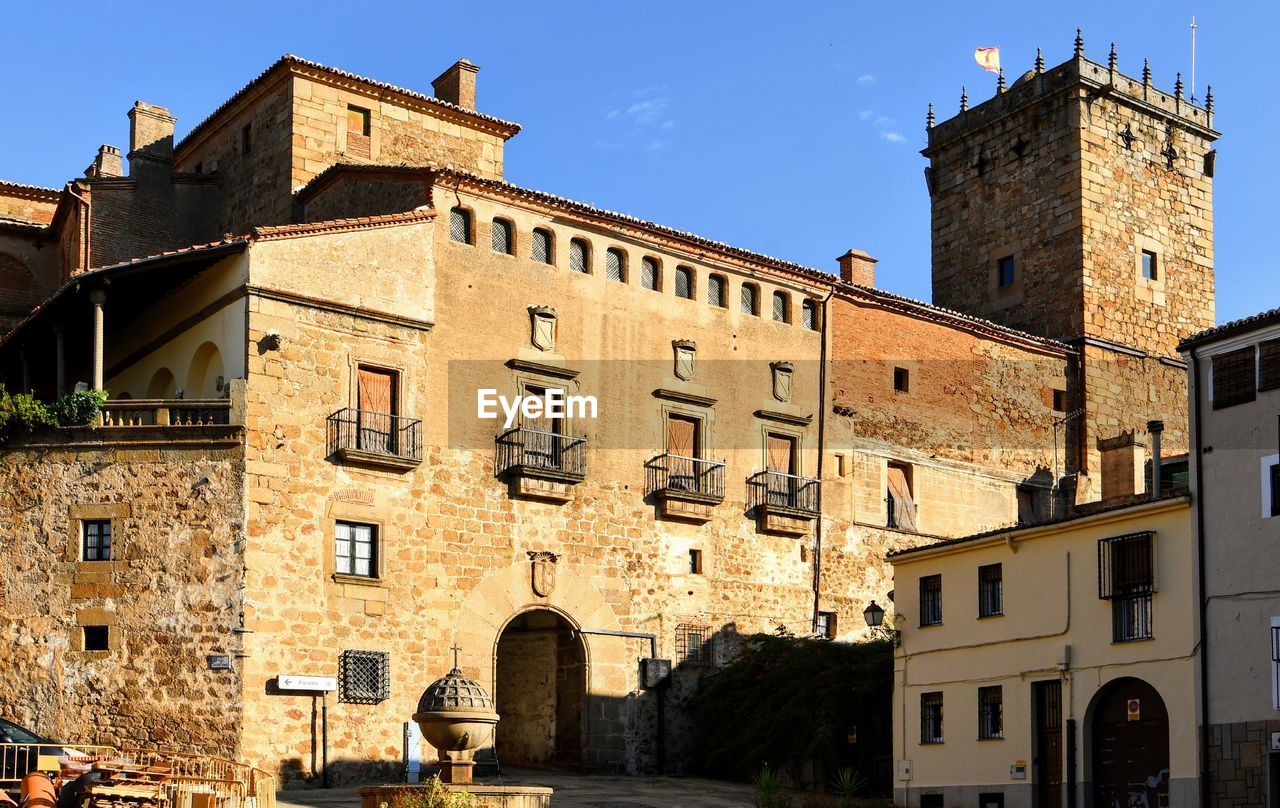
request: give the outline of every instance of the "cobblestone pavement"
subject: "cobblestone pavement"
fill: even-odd
[[[503,784],[548,786],[555,790],[552,800],[552,808],[736,808],[753,805],[753,792],[749,785],[694,778],[629,777],[528,770],[507,770],[502,779]],[[359,796],[356,788],[292,790],[281,792],[278,798],[278,808],[359,808]],[[499,782],[490,777],[485,782]]]

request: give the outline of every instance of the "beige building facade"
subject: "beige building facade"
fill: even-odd
[[[15,436],[4,448],[3,511],[25,563],[0,584],[0,604],[41,615],[5,622],[4,651],[28,662],[0,672],[0,710],[53,736],[110,742],[163,739],[236,755],[300,780],[318,777],[326,753],[333,781],[394,777],[405,753],[404,726],[422,689],[454,665],[494,690],[503,719],[488,760],[629,772],[682,771],[697,756],[685,706],[700,678],[732,658],[740,635],[773,631],[849,640],[864,636],[861,611],[893,587],[885,553],[1059,516],[1103,465],[1082,447],[1096,411],[1068,418],[1081,393],[1085,350],[1054,335],[1022,332],[969,306],[944,309],[877,289],[874,258],[850,249],[824,272],[503,181],[504,144],[520,127],[476,110],[476,67],[462,61],[440,76],[431,97],[286,55],[175,144],[175,120],[161,107],[140,103],[130,113],[130,149],[101,148],[89,169],[60,192],[0,184],[0,247],[36,304],[15,304],[14,326],[0,341],[0,371],[8,388],[51,399],[83,382],[111,393],[99,426]],[[550,395],[580,401],[577,412],[481,416],[481,404]],[[335,676],[337,693],[287,690],[280,677]],[[1106,387],[1147,397],[1151,380],[1137,370]],[[1151,399],[1151,411],[1176,423],[1183,400]],[[155,577],[173,555],[174,578],[161,587]],[[66,481],[41,493],[31,479]],[[316,728],[327,706],[328,737]]]
[[[1201,738],[1206,765],[1206,806],[1280,806],[1280,593],[1276,586],[1274,543],[1280,539],[1280,350],[1280,313],[1274,310],[1199,334],[1181,345],[1192,369],[1190,393],[1197,540],[1202,563],[1199,580],[1204,670],[1205,730]]]

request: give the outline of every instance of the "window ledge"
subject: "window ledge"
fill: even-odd
[[[1003,612],[998,613],[994,613],[985,615],[979,615],[978,618],[980,620],[985,620],[987,619],[1004,617],[1005,616]]]
[[[1114,645],[1127,645],[1135,643],[1154,641],[1155,637],[1154,635],[1146,637],[1140,637],[1128,639],[1113,640],[1111,644]]]
[[[994,737],[984,738],[980,737],[975,740],[981,742],[995,742],[1007,740],[1002,736],[999,737]]]
[[[410,471],[421,464],[421,460],[414,458],[368,451],[351,448],[338,448],[337,455],[341,461],[354,465],[383,468],[398,471]]]
[[[348,584],[386,589],[387,587],[381,578],[342,573],[333,573],[331,577],[336,583]]]

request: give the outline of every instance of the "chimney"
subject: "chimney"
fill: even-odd
[[[879,261],[861,250],[851,249],[837,259],[842,280],[847,282],[869,287],[875,287],[875,265]]]
[[[1146,454],[1146,446],[1132,430],[1111,438],[1098,440],[1097,445],[1101,454],[1102,502],[1112,502],[1130,498],[1142,492],[1139,487],[1144,485]]]
[[[174,132],[176,120],[166,108],[136,101],[134,106],[129,112],[130,124],[130,149],[128,156],[130,163],[130,175],[134,173],[136,159],[147,160],[172,166],[174,158]]]
[[[1150,420],[1148,424],[1148,431],[1151,437],[1152,457],[1152,481],[1150,491],[1153,498],[1161,496],[1161,473],[1162,459],[1161,436],[1165,426],[1161,420]]]
[[[434,94],[439,99],[469,110],[474,110],[476,105],[476,77],[479,67],[464,58],[455,63],[432,82]]]
[[[122,158],[119,148],[105,144],[100,147],[92,165],[86,171],[86,177],[120,177],[124,176]]]

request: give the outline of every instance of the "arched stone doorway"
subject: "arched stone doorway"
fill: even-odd
[[[1159,693],[1148,683],[1136,678],[1121,678],[1110,683],[1095,696],[1089,711],[1094,808],[1127,808],[1133,805],[1160,806],[1169,804],[1170,759],[1169,754],[1169,723],[1167,709]]]
[[[582,765],[587,683],[587,657],[582,637],[562,615],[550,609],[536,608],[517,615],[503,628],[497,643],[495,665],[495,699],[501,719],[496,729],[495,750],[502,765],[576,767]]]

